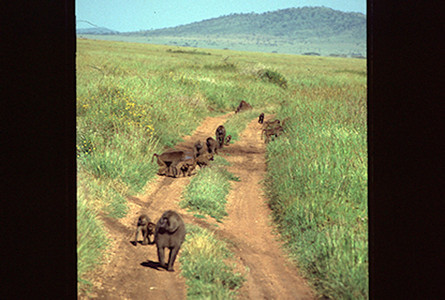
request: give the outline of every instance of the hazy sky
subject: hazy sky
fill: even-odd
[[[338,10],[349,12],[360,12],[366,14],[366,0],[269,0],[155,0],[75,0],[76,28],[89,28],[94,27],[83,21],[87,21],[97,26],[119,31],[122,32],[154,29],[177,26],[234,13],[248,13],[252,12],[259,13],[294,7],[313,6],[323,6]]]

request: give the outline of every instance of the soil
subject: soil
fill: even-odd
[[[185,222],[195,224],[215,230],[217,236],[227,241],[231,251],[234,252],[239,271],[245,274],[247,279],[238,293],[240,299],[315,299],[314,294],[303,279],[298,275],[299,271],[287,258],[269,217],[271,212],[263,193],[261,183],[266,173],[265,146],[260,136],[260,125],[254,119],[241,134],[239,140],[219,150],[219,154],[231,163],[229,171],[240,178],[240,181],[232,181],[226,209],[229,215],[219,224],[209,217],[205,220],[196,218],[185,210],[178,207],[184,187],[190,182],[191,177],[174,178],[159,176],[149,184],[143,195],[128,198],[129,212],[126,217],[119,219],[101,217],[108,231],[111,242],[110,250],[103,264],[88,276],[93,284],[93,291],[87,295],[79,295],[78,299],[186,299],[186,289],[185,280],[181,275],[179,258],[181,254],[180,250],[174,266],[175,272],[168,272],[164,269],[157,268],[157,253],[155,245],[132,245],[138,216],[145,212],[155,223],[165,210],[172,209],[178,211],[183,217]],[[232,113],[217,117],[207,117],[191,136],[184,137],[184,141],[174,148],[189,151],[197,140],[205,141],[207,137],[214,136],[216,128],[224,123]]]

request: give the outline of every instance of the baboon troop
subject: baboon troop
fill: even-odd
[[[174,271],[173,266],[180,249],[185,239],[186,231],[185,225],[181,216],[176,212],[172,210],[166,210],[159,219],[155,225],[145,213],[139,216],[133,245],[137,246],[139,232],[142,236],[142,245],[149,245],[156,244],[158,260],[160,266],[170,272]],[[206,138],[205,145],[199,140],[194,143],[192,148],[186,151],[180,150],[169,150],[159,155],[154,153],[152,157],[152,163],[156,155],[159,168],[158,174],[177,178],[182,174],[183,177],[192,176],[196,166],[203,168],[209,165],[214,159],[214,155],[218,154],[218,150],[229,144],[232,137],[230,134],[226,136],[226,130],[224,126],[220,124],[215,131],[215,138],[211,137]],[[279,119],[265,121],[265,116],[263,112],[259,116],[258,123],[261,124],[261,139],[264,135],[265,143],[267,143],[281,135],[284,131],[284,124],[289,118],[284,119],[281,123]],[[242,110],[253,108],[247,102],[242,101],[238,107],[236,113]],[[167,263],[165,260],[165,247],[170,250]],[[149,237],[154,234],[153,242]]]
[[[261,113],[259,116],[258,124],[259,122],[259,124],[263,124],[264,120],[264,113]]]
[[[167,271],[174,271],[173,267],[176,257],[185,238],[186,230],[184,222],[181,216],[176,212],[172,210],[167,210],[162,215],[156,224],[152,223],[147,215],[143,214],[138,219],[137,228],[134,245],[137,245],[137,237],[139,232],[142,232],[143,238],[142,245],[156,244],[157,248],[158,261],[161,267],[167,269]],[[167,263],[165,263],[165,255],[164,250],[166,247],[170,250]],[[149,235],[154,235],[154,241],[150,243]]]
[[[265,143],[269,143],[270,140],[275,138],[282,134],[284,130],[283,126],[285,121],[289,120],[289,118],[285,118],[282,123],[280,120],[276,119],[274,120],[264,121],[264,113],[263,113],[259,116],[259,120],[258,123],[262,124],[261,131],[261,136],[262,140],[264,135],[264,137]]]
[[[147,215],[143,214],[138,218],[137,227],[135,235],[134,245],[137,246],[138,239],[137,241],[137,239],[140,232],[141,234],[143,239],[142,241],[142,245],[147,245],[152,243],[150,240],[150,235],[154,235],[155,226],[157,226],[153,223],[152,223],[150,219]]]
[[[216,140],[218,144],[218,148],[222,148],[224,144],[225,141],[226,131],[225,127],[222,125],[220,125],[216,130],[215,134],[216,136]]]
[[[228,145],[231,139],[231,135],[226,136],[226,131],[225,126],[221,125],[216,128],[215,134],[216,140],[212,137],[207,137],[205,144],[204,144],[199,140],[194,143],[191,151],[171,150],[165,152],[159,155],[154,152],[152,159],[152,163],[156,155],[159,169],[157,174],[176,178],[182,176],[184,177],[193,175],[193,172],[198,165],[201,168],[208,166],[214,159],[214,155],[218,153],[218,149],[222,148],[224,145]]]
[[[236,110],[235,113],[237,113],[241,111],[252,109],[252,106],[248,103],[246,101],[242,100]]]
[[[185,225],[183,219],[177,212],[170,210],[164,212],[159,220],[156,225],[155,232],[155,241],[157,248],[158,259],[161,266],[162,267],[167,269],[167,271],[173,271],[173,265],[181,246],[184,241],[186,233]],[[170,249],[169,257],[167,265],[165,262],[164,248]]]

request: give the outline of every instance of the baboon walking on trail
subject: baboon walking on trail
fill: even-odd
[[[218,144],[218,148],[222,148],[224,144],[225,141],[226,131],[225,127],[222,125],[221,125],[216,129],[215,136],[216,134],[216,139]]]
[[[165,211],[157,223],[155,231],[155,241],[157,248],[158,257],[161,267],[165,268],[169,271],[173,271],[173,265],[177,255],[184,240],[186,234],[185,225],[181,216],[177,212],[170,210]],[[170,249],[169,257],[167,265],[165,262],[164,248]]]

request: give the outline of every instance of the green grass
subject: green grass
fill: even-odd
[[[78,288],[82,291],[88,291],[91,285],[91,284],[88,280],[84,279],[85,274],[99,263],[102,256],[102,252],[105,248],[107,243],[107,239],[100,223],[97,219],[97,212],[88,205],[87,196],[87,189],[84,185],[82,188],[78,187],[77,192],[78,197],[77,206],[77,255],[78,259],[77,264],[78,280],[80,284]]]
[[[225,208],[226,198],[230,190],[230,180],[234,180],[238,181],[239,179],[222,167],[227,164],[227,161],[220,156],[216,156],[213,162],[211,161],[209,166],[199,170],[195,176],[191,180],[189,185],[184,189],[183,198],[180,203],[181,208],[187,208],[192,211],[207,215],[213,218],[219,222],[222,222],[223,218],[228,215]]]
[[[243,99],[253,106],[253,110],[234,115],[224,125],[235,142],[247,124],[261,113],[275,114],[278,119],[291,118],[285,128],[285,133],[267,145],[267,160],[268,170],[265,185],[275,221],[279,227],[289,253],[318,294],[335,299],[368,299],[367,223],[366,74],[366,60],[329,57],[316,57],[208,49],[193,50],[186,48],[156,45],[86,40],[79,39],[77,45],[77,148],[78,170],[78,246],[79,282],[87,286],[86,274],[99,262],[106,245],[98,236],[105,231],[96,216],[100,214],[121,219],[127,212],[126,196],[143,192],[147,183],[154,178],[158,168],[156,162],[151,162],[152,155],[177,144],[183,136],[191,134],[206,116],[217,116],[234,110]],[[237,179],[225,170],[223,157],[217,156],[213,166],[198,172],[186,189],[183,202],[199,215],[211,216],[220,221],[225,217],[225,198],[229,190],[229,181]],[[286,88],[281,87],[280,82],[286,82]]]
[[[305,275],[319,294],[335,299],[368,299],[367,186],[366,104],[365,90],[352,83],[343,93],[329,86],[312,94],[310,90],[302,90],[298,91],[300,101],[290,102],[277,112],[280,119],[287,117],[291,118],[286,127],[286,133],[274,142],[268,144],[267,149],[268,175],[265,181],[275,221],[278,223],[290,254],[297,262]]]
[[[181,249],[181,255],[179,259],[181,263],[181,274],[185,277],[187,286],[187,299],[234,299],[237,291],[242,285],[245,280],[243,275],[235,271],[235,264],[229,262],[233,255],[228,249],[227,244],[221,240],[217,239],[214,234],[207,230],[194,225],[187,224],[187,232],[186,239]]]
[[[259,114],[260,114],[259,109],[251,109],[253,110],[242,111],[234,115],[224,123],[224,126],[226,130],[226,135],[231,135],[232,137],[230,144],[239,139],[239,135],[247,126],[250,121],[256,118],[258,118]]]

